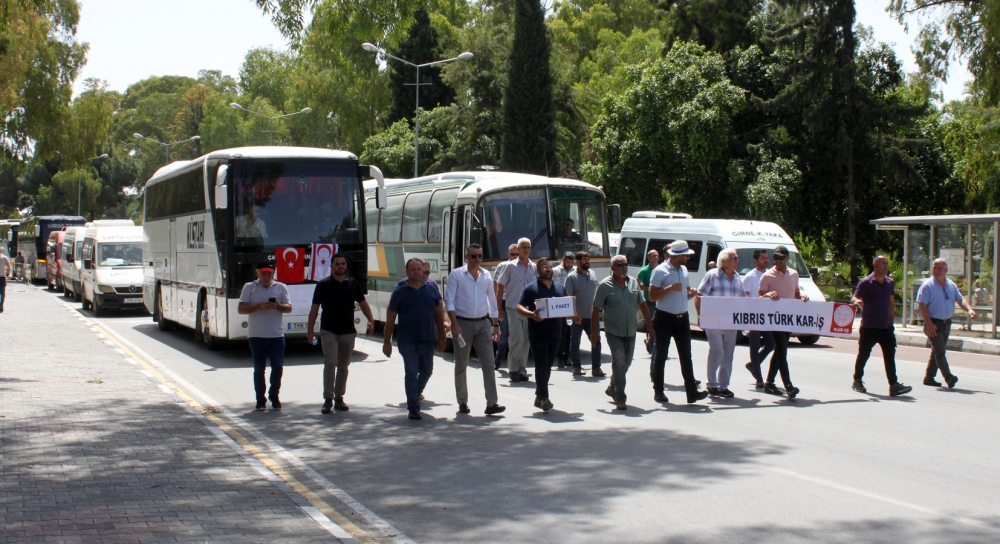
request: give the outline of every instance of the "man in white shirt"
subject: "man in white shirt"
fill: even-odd
[[[473,243],[468,247],[465,256],[467,264],[452,271],[449,276],[445,302],[452,326],[455,354],[455,382],[459,411],[464,414],[470,413],[466,373],[471,350],[474,346],[481,363],[486,397],[486,416],[504,412],[505,407],[498,404],[498,396],[495,380],[492,341],[499,339],[498,308],[490,272],[481,268],[484,253],[481,245]]]
[[[769,331],[754,331],[750,330],[748,335],[750,360],[745,366],[756,380],[756,388],[763,388],[764,382],[761,370],[762,365],[767,356],[774,350],[775,345],[773,333]],[[744,289],[748,297],[757,297],[758,293],[760,278],[766,271],[770,263],[770,258],[766,249],[758,249],[753,251],[753,260],[755,268],[749,271],[742,279]]]

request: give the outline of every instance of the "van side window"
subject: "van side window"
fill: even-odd
[[[708,262],[715,261],[717,264],[719,252],[723,249],[721,245],[714,243],[708,243],[707,247],[706,266]]]
[[[701,259],[703,251],[703,241],[687,240],[689,249],[695,252],[690,257],[686,265],[689,272],[698,272],[700,268]],[[661,253],[661,262],[668,257],[664,251],[665,246],[673,242],[673,239],[651,239],[648,246],[648,250],[655,249]]]
[[[673,242],[673,239],[650,239],[645,251],[647,253],[651,250],[655,249],[660,255],[660,263],[662,263],[666,260],[665,246]]]
[[[643,266],[645,258],[646,239],[640,238],[623,237],[620,242],[619,247],[618,254],[626,256],[628,260],[628,265],[639,267]]]

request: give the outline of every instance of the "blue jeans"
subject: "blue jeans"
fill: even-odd
[[[589,338],[591,330],[591,318],[582,319],[581,324],[572,323],[570,327],[571,331],[570,352],[570,356],[573,366],[578,368],[582,367],[580,352],[581,337],[586,330],[586,336]],[[601,344],[599,343],[591,347],[591,361],[592,369],[596,370],[600,369],[601,363]]]
[[[509,328],[508,326],[509,320],[505,314],[504,320],[500,321],[500,336],[497,345],[495,356],[495,362],[499,363],[501,360],[506,359],[508,351],[508,344]]]
[[[405,376],[404,381],[408,410],[420,410],[419,397],[422,393],[433,372],[434,343],[430,341],[421,341],[419,342],[399,342],[397,348],[404,361]]]
[[[284,337],[269,338],[252,337],[248,339],[254,363],[253,379],[257,402],[262,403],[269,399],[273,400],[278,397],[282,379],[285,347],[285,341]],[[270,385],[270,391],[266,392],[265,377],[266,362],[269,358],[271,364]]]

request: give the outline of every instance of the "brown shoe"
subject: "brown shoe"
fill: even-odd
[[[623,411],[627,409],[627,406],[625,401],[618,401],[616,404],[616,408],[617,410],[621,410]]]

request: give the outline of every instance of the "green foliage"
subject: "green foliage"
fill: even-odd
[[[393,124],[386,130],[371,137],[365,141],[364,151],[359,159],[364,163],[378,165],[386,177],[394,177],[405,178],[413,175],[414,153],[414,133],[411,123],[403,118]],[[429,135],[422,135],[419,142],[421,159],[419,165],[430,165],[434,163],[443,146],[436,139]],[[428,173],[428,166],[423,166],[420,175]],[[424,119],[424,112],[421,112],[421,118]]]
[[[941,122],[938,137],[942,146],[950,152],[954,161],[952,165],[956,179],[964,190],[965,200],[963,207],[971,212],[982,213],[994,213],[1000,209],[1000,163],[996,159],[1000,146],[1000,108],[983,107],[970,100],[962,102],[953,102],[945,108],[946,118]]]
[[[713,51],[725,53],[737,48],[747,48],[757,41],[750,23],[753,16],[761,10],[765,2],[761,0],[657,0],[656,4],[666,20],[664,34],[665,42],[670,43],[677,41],[690,41],[698,43]]]
[[[550,175],[560,172],[556,157],[556,115],[553,94],[554,81],[550,67],[550,43],[544,20],[544,13],[538,0],[514,0],[514,30],[508,66],[507,84],[504,95],[504,123],[501,144],[501,164],[508,171]]]
[[[438,61],[444,58],[438,39],[438,32],[433,26],[426,10],[418,9],[414,14],[414,24],[410,26],[407,37],[398,47],[391,50],[392,55],[418,65]],[[401,119],[413,119],[413,115],[416,110],[416,94],[415,85],[417,72],[415,68],[391,58],[386,60],[389,73],[389,86],[392,97],[392,106],[389,113],[388,122],[393,123]],[[446,106],[454,101],[455,93],[454,89],[444,84],[441,78],[441,66],[429,66],[420,70],[420,103],[424,109],[431,110],[439,106]]]
[[[783,158],[772,158],[766,151],[762,151],[761,159],[756,168],[756,179],[746,187],[746,198],[751,217],[782,224],[789,215],[787,211],[792,195],[801,189],[802,179],[802,174],[797,167],[794,160]]]
[[[207,97],[203,106],[205,118],[201,123],[201,146],[205,153],[220,149],[257,145],[268,145],[272,123],[268,119],[231,108],[230,104],[241,100],[237,95],[228,94],[212,94]],[[240,104],[245,108],[267,116],[276,116],[282,113],[274,108],[266,98],[256,98],[251,101],[243,100]],[[273,124],[275,146],[286,143],[289,136],[289,130],[285,119],[276,119]]]
[[[690,43],[675,43],[663,59],[629,68],[629,85],[619,94],[613,94],[604,100],[603,113],[594,127],[593,148],[600,162],[584,170],[588,180],[603,187],[611,201],[622,203],[625,214],[638,209],[665,209],[686,212],[702,216],[737,216],[744,210],[740,172],[732,167],[729,150],[733,117],[747,105],[743,90],[729,83],[723,58],[699,45]]]
[[[98,218],[103,216],[103,210],[98,207],[97,200],[101,190],[101,182],[94,173],[93,168],[89,167],[62,171],[53,176],[50,185],[39,188],[33,212],[38,215],[47,214],[57,214],[76,215],[78,202],[78,189],[81,205],[81,213],[85,216],[91,218]]]
[[[295,71],[295,58],[289,51],[280,51],[270,48],[256,48],[247,52],[239,73],[239,90],[242,95],[266,99],[275,110],[283,110],[288,100],[291,87],[289,83],[294,81]]]

